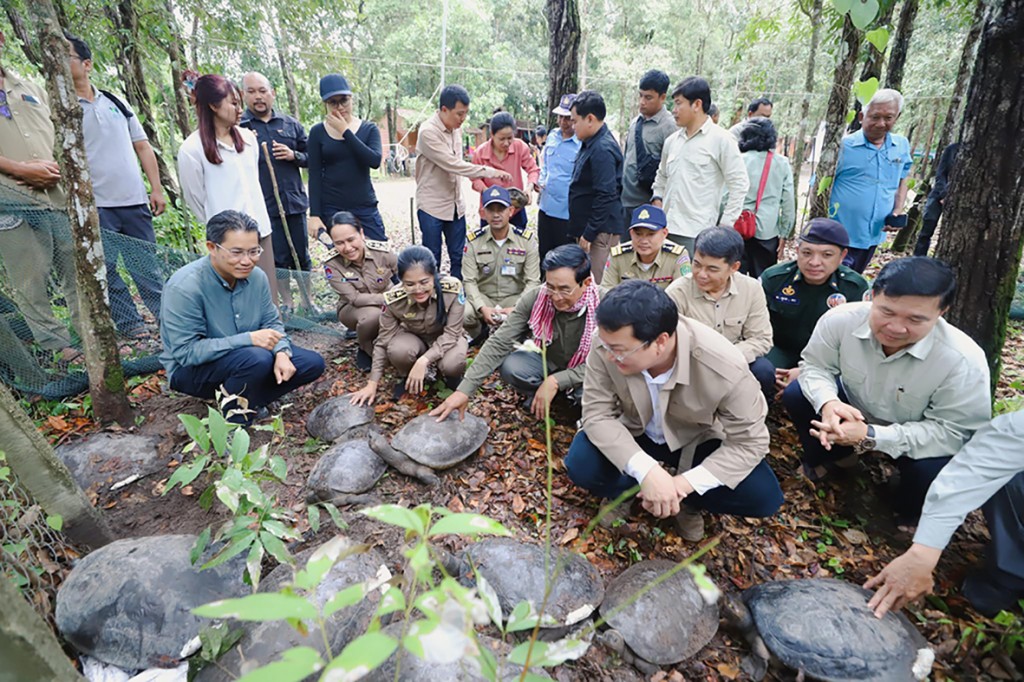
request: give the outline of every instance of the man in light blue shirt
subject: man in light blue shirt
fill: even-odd
[[[845,226],[850,238],[848,254],[842,263],[861,274],[870,261],[886,227],[897,228],[905,226],[907,220],[904,210],[908,186],[907,178],[912,164],[909,142],[905,137],[890,133],[902,111],[903,97],[897,90],[883,89],[876,92],[864,110],[859,115],[863,128],[843,139],[830,196],[829,216]]]
[[[541,187],[539,203],[538,226],[539,256],[542,261],[547,252],[559,246],[576,242],[569,234],[569,216],[568,193],[576,157],[581,147],[581,143],[574,133],[574,127],[571,116],[571,108],[575,98],[575,94],[565,94],[560,99],[559,106],[551,111],[558,116],[559,128],[549,133],[542,153],[541,172],[538,183]]]
[[[214,398],[217,391],[235,398],[221,405],[230,421],[246,424],[266,414],[265,406],[289,392],[319,378],[325,369],[323,358],[317,353],[292,345],[284,330],[278,312],[271,299],[267,276],[256,264],[262,252],[259,242],[258,226],[254,219],[238,211],[226,210],[213,216],[207,223],[207,246],[209,255],[186,265],[173,274],[165,285],[161,323],[161,334],[164,349],[161,358],[171,389],[205,399]]]

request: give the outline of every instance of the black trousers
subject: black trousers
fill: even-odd
[[[744,241],[744,252],[741,262],[740,272],[754,278],[759,278],[762,272],[778,262],[777,254],[779,242],[779,238],[775,237],[767,240],[752,238]]]
[[[539,256],[542,263],[546,253],[559,246],[576,242],[575,238],[570,235],[570,225],[569,220],[552,217],[542,211],[538,211],[538,238]]]

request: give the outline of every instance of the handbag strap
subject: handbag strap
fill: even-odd
[[[766,185],[771,164],[773,155],[773,151],[768,151],[761,175],[758,191],[755,204],[755,209],[754,213],[756,214],[762,199]]]
[[[635,135],[636,157],[638,167],[644,165],[646,160],[647,152],[644,142],[643,135],[643,126],[644,120],[642,115],[637,117],[634,134]]]

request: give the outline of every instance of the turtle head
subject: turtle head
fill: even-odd
[[[752,615],[740,595],[732,593],[726,593],[720,601],[722,617],[727,624],[740,632],[745,634],[754,632],[755,626]]]

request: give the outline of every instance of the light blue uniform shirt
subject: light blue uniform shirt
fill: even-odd
[[[904,136],[888,133],[880,149],[866,140],[862,129],[843,139],[830,197],[829,216],[842,224],[849,234],[850,247],[864,249],[881,244],[885,217],[893,211],[896,192],[901,180],[908,176],[912,163],[909,142]]]
[[[184,266],[174,273],[164,286],[161,308],[160,332],[164,349],[160,358],[169,379],[179,366],[196,366],[217,360],[234,349],[253,346],[249,332],[263,329],[273,329],[285,334],[276,306],[272,303],[268,280],[262,269],[254,268],[248,278],[237,280],[233,289],[213,268],[207,255]],[[284,336],[274,348],[274,353],[291,347],[288,337]]]
[[[84,145],[89,166],[96,205],[102,208],[135,206],[148,203],[148,196],[139,171],[139,163],[134,147],[135,142],[148,140],[136,114],[127,119],[114,102],[93,87],[93,102],[78,97],[83,110],[82,124]]]
[[[543,160],[539,182],[544,188],[539,201],[539,209],[549,216],[565,220],[569,219],[568,193],[576,157],[581,147],[581,143],[575,135],[567,140],[563,140],[561,130],[557,129],[550,132],[543,150]]]

